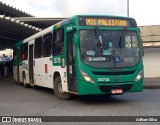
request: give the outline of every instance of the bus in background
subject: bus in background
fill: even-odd
[[[53,89],[56,96],[60,99],[69,99],[71,96],[71,94],[84,95],[104,94],[105,95],[120,94],[132,92],[139,92],[143,91],[143,77],[142,42],[140,36],[140,31],[136,23],[135,19],[131,18],[113,16],[95,15],[77,15],[70,18],[64,20],[32,36],[21,41],[14,46],[14,60],[13,64],[14,74],[14,79],[18,81],[23,83],[24,87],[33,86],[40,86],[49,88]]]

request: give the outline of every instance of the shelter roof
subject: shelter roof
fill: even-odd
[[[27,13],[14,7],[2,2],[1,0],[0,2],[0,15],[4,15],[12,17],[33,17],[33,15]]]

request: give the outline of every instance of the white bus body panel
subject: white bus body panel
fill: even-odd
[[[52,65],[52,60],[49,59],[52,57],[45,57],[47,58],[42,58],[34,59],[34,84],[40,86],[51,88],[53,88],[53,71],[51,72],[53,66]]]
[[[66,68],[61,68],[61,66],[53,66],[52,63],[52,57],[48,57],[44,58],[34,59],[35,60],[34,63],[35,63],[34,66],[34,84],[38,86],[41,86],[53,89],[54,87],[54,74],[55,72],[59,72],[61,78],[63,91],[67,92],[68,91],[67,78],[67,72]]]

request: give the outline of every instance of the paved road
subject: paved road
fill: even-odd
[[[160,77],[160,47],[158,48],[144,48],[144,59],[143,57],[144,61],[144,73],[145,77]]]
[[[27,116],[25,115],[32,116],[93,116],[149,116],[160,116],[160,90],[158,89],[150,89],[152,90],[147,89],[140,93],[130,93],[122,95],[114,96],[110,98],[101,97],[95,96],[76,96],[71,100],[58,100],[54,95],[52,91],[53,90],[38,87],[36,88],[24,88],[23,86],[12,80],[13,81],[0,81],[0,116],[8,115]]]
[[[96,96],[74,96],[72,100],[58,100],[54,95],[52,90],[39,87],[33,88],[25,88],[20,84],[12,79],[4,80],[0,81],[0,116],[160,116],[160,89],[147,89],[140,93],[130,93],[122,95],[114,96],[109,98]],[[99,124],[104,125],[108,124],[117,125],[117,123],[95,123],[90,122],[86,125],[95,125]],[[65,125],[84,125],[84,123],[65,123]],[[60,125],[63,123],[43,123],[43,125]],[[130,124],[134,125],[138,125],[140,123],[118,123],[118,124],[122,125],[126,125]],[[21,125],[21,123],[11,123],[8,125]],[[149,125],[152,123],[141,123],[143,125]],[[157,125],[160,123],[155,123]],[[31,125],[33,124],[28,124]]]

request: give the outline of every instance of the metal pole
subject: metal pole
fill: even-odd
[[[127,0],[127,15],[129,18],[129,0]]]

